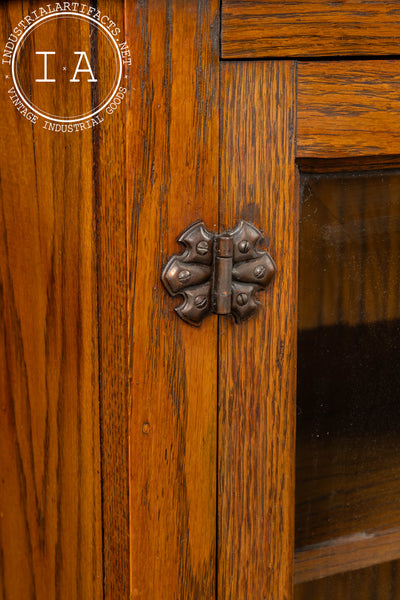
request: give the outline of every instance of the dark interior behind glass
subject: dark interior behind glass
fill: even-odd
[[[361,599],[361,580],[370,590],[364,598],[400,599],[400,582],[397,563],[388,561],[400,556],[400,170],[349,173],[302,174],[300,230],[296,479],[296,580],[304,582],[296,587],[296,600]],[[382,591],[386,584],[387,594],[375,596],[373,579],[379,576]],[[309,575],[303,570],[306,563],[309,567]],[[381,542],[374,547],[378,534]],[[315,556],[324,556],[318,563]]]

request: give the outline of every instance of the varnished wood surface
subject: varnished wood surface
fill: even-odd
[[[228,318],[220,318],[219,341],[220,367],[219,371],[218,540],[218,599],[271,598],[278,600],[291,598],[293,557],[294,439],[295,416],[294,377],[296,318],[297,203],[295,195],[294,149],[295,69],[292,62],[222,63],[221,73],[221,228],[231,228],[241,218],[249,220],[265,232],[265,244],[277,265],[276,279],[265,294],[260,294],[262,309],[256,318],[238,326]]]
[[[296,162],[301,172],[305,174],[349,173],[352,172],[377,171],[398,169],[400,166],[400,159],[399,155],[392,155],[365,156],[358,156],[339,158],[333,158],[329,159],[325,158],[298,158]]]
[[[128,436],[127,330],[127,259],[126,236],[126,175],[125,118],[127,104],[125,99],[121,106],[98,127],[93,130],[93,152],[96,160],[93,174],[96,209],[96,232],[99,333],[100,402],[102,472],[102,500],[104,576],[104,598],[108,600],[125,600],[129,599],[130,573],[129,557]],[[119,37],[121,41],[125,39],[124,26],[125,22],[124,3],[119,0],[97,0],[97,8],[115,22],[121,30]],[[97,51],[99,72],[103,74],[100,83],[108,86],[111,70],[107,64],[101,45]],[[128,80],[123,76],[120,87],[128,87]],[[103,38],[99,37],[97,43],[101,44]]]
[[[367,0],[357,0],[334,2],[303,0],[280,1],[276,0],[222,0],[222,58],[248,58],[281,57],[366,56],[399,54],[398,40],[400,33],[400,8],[398,3],[393,1]]]
[[[0,446],[0,597],[5,600],[101,599],[103,588],[100,465],[100,446],[97,346],[96,259],[92,171],[93,165],[92,131],[87,131],[66,135],[49,133],[40,126],[33,126],[16,111],[8,96],[10,81],[2,77],[0,100],[1,109],[0,132],[1,141],[0,230],[0,384],[1,425]],[[10,27],[39,4],[10,2],[1,4],[1,22],[2,48],[10,32]],[[81,39],[69,39],[73,46],[81,44]]]
[[[400,76],[397,60],[351,61],[337,62],[298,62],[298,100],[297,143],[296,156],[300,158],[309,157],[326,158],[383,155],[387,154],[391,155],[400,153]]]
[[[326,543],[303,548],[295,553],[295,573],[294,580],[296,584],[319,579],[337,574],[360,569],[400,559],[400,528],[362,532],[349,536],[333,539]]]
[[[131,594],[144,600],[215,599],[216,521],[217,362],[217,318],[208,318],[198,330],[181,321],[172,309],[177,302],[169,298],[160,281],[161,268],[170,255],[179,251],[175,238],[193,221],[203,219],[208,228],[216,231],[218,222],[218,46],[219,18],[217,1],[149,0],[143,3],[127,3],[128,40],[136,58],[132,65],[127,132],[129,300],[130,424]]]
[[[295,600],[309,600],[313,599],[324,600],[368,600],[396,600],[398,596],[398,591],[400,583],[400,565],[399,561],[395,561],[355,571],[351,571],[314,581],[296,585],[294,597]]]

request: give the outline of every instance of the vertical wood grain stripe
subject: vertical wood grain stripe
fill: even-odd
[[[93,128],[95,198],[97,217],[97,235],[99,319],[100,403],[101,429],[103,541],[104,565],[104,598],[108,600],[129,600],[129,548],[128,449],[127,316],[127,262],[126,231],[125,116],[128,101],[124,100],[123,104],[111,115],[106,117],[100,128]],[[124,23],[124,3],[119,0],[97,0],[97,8],[115,22],[120,30],[118,36],[120,41],[125,40]],[[104,50],[100,44],[97,54],[101,85],[110,86],[113,71],[106,62]],[[128,87],[128,81],[123,77],[120,87]],[[96,43],[101,44],[101,35]]]
[[[168,297],[160,282],[161,270],[169,255],[178,251],[176,237],[192,222],[202,218],[210,229],[216,229],[218,214],[218,51],[219,17],[217,0],[147,0],[126,4],[127,35],[134,57],[128,101],[127,134],[127,196],[128,200],[130,415],[131,592],[133,598],[152,600],[215,599],[216,508],[217,343],[216,319],[209,319],[197,330],[180,321],[172,309],[176,303]]]
[[[266,246],[277,264],[276,279],[265,294],[260,294],[262,309],[256,318],[238,326],[228,318],[220,318],[219,349],[219,372],[218,599],[260,599],[289,600],[291,596],[293,555],[294,455],[295,401],[294,393],[295,375],[297,226],[297,199],[295,195],[294,138],[295,116],[295,68],[292,62],[264,62],[222,63],[221,70],[221,206],[222,227],[231,227],[241,218],[249,220],[264,231]]]
[[[298,100],[297,143],[296,156],[324,158],[387,155],[400,154],[400,78],[398,61],[390,60],[322,62],[300,62],[298,66]]]
[[[97,322],[95,234],[92,177],[93,158],[92,131],[62,135],[45,131],[40,124],[34,126],[15,110],[8,96],[11,81],[1,77],[0,101],[1,172],[0,177],[0,482],[0,596],[3,600],[102,599],[102,553]],[[1,4],[1,48],[16,24],[39,3],[11,2]],[[82,39],[75,35],[69,41],[71,48],[81,47]],[[51,89],[42,91],[51,98]]]
[[[398,2],[385,0],[349,0],[337,2],[327,2],[322,0],[222,0],[222,58],[305,57],[379,55],[399,54],[400,18],[400,8]]]

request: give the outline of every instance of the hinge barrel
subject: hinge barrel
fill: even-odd
[[[227,235],[221,235],[215,237],[215,271],[213,297],[214,312],[221,315],[230,314],[232,303],[232,275],[233,253],[233,241],[231,236]]]

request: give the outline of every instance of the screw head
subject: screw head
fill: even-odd
[[[249,240],[243,239],[239,244],[239,251],[244,254],[248,252],[250,248],[250,243],[247,241]]]
[[[260,265],[254,269],[254,276],[258,279],[262,279],[264,275],[266,270],[264,266]]]
[[[197,243],[196,250],[199,255],[204,255],[208,253],[209,249],[209,245],[207,241],[203,240]]]
[[[178,279],[180,282],[184,282],[188,281],[191,277],[191,275],[190,271],[186,270],[181,270],[178,275]]]
[[[194,303],[196,307],[196,308],[200,309],[205,308],[205,307],[207,304],[207,300],[206,296],[202,296],[200,295],[196,297],[195,296]]]
[[[248,301],[248,295],[245,293],[239,293],[237,297],[237,304],[240,306],[244,306]]]

